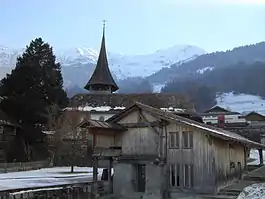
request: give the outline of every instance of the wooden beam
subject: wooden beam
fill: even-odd
[[[143,115],[141,110],[138,112],[140,113],[140,117],[148,124],[148,127],[152,128],[156,133],[160,135],[160,133],[155,127],[151,125],[150,121]]]
[[[153,122],[145,122],[129,123],[123,123],[122,126],[128,128],[134,128],[147,127],[151,127],[149,126],[154,127],[158,127],[160,126],[160,122],[159,121],[155,121]]]

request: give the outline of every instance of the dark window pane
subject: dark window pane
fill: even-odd
[[[170,133],[170,148],[176,147],[175,146],[175,133]]]
[[[171,186],[175,186],[176,185],[175,180],[176,175],[175,174],[175,165],[172,165],[170,166],[171,170]]]
[[[176,167],[177,167],[176,170],[176,175],[177,177],[176,182],[176,186],[178,186],[179,188],[180,184],[180,164],[177,164]]]
[[[179,141],[179,132],[176,132],[175,136],[176,138],[176,146],[174,147],[179,148],[180,147],[179,144],[180,146]]]
[[[183,138],[183,148],[188,148],[188,132],[183,132],[183,136],[182,134]]]
[[[189,140],[189,144],[190,144],[189,148],[193,148],[193,133],[191,132],[188,134],[190,135]]]

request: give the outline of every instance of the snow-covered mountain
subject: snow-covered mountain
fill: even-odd
[[[110,69],[114,74],[117,79],[124,79],[130,77],[138,77],[136,76],[144,77],[148,76],[158,71],[163,68],[167,68],[176,63],[189,61],[207,52],[198,47],[189,45],[176,45],[166,49],[162,49],[150,54],[140,55],[125,55],[108,52],[108,57],[109,61]],[[98,57],[98,51],[92,49],[90,48],[83,47],[79,48],[75,48],[63,50],[55,50],[55,54],[57,58],[57,60],[61,62],[63,75],[66,74],[64,78],[68,85],[75,84],[76,77],[80,79],[79,75],[83,75],[85,77],[81,78],[87,80],[93,71],[95,65]],[[6,67],[11,68],[15,66],[16,59],[23,51],[23,49],[11,49],[7,47],[0,46],[0,67]],[[78,76],[75,72],[77,69],[79,72]],[[5,74],[0,74],[1,79]],[[86,82],[79,82],[80,84],[84,84]]]

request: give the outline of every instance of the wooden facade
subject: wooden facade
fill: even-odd
[[[166,113],[157,109],[138,103],[133,107],[129,108],[116,115],[103,123],[110,128],[89,127],[94,136],[94,148],[105,148],[105,151],[109,150],[120,149],[119,153],[108,153],[97,154],[97,158],[108,158],[112,161],[110,165],[114,167],[113,187],[113,191],[118,194],[141,192],[147,194],[156,192],[156,197],[162,198],[166,198],[170,191],[180,191],[200,193],[214,193],[224,186],[232,180],[240,178],[243,170],[246,165],[246,150],[250,147],[263,148],[263,145],[248,140],[234,133],[222,130],[181,117],[170,113]],[[120,129],[110,126],[116,124]]]

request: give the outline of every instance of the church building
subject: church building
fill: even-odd
[[[96,66],[94,71],[84,88],[89,91],[89,93],[83,94],[78,94],[72,97],[71,101],[71,105],[68,110],[75,108],[77,110],[90,112],[91,119],[99,120],[103,121],[109,118],[115,114],[128,107],[133,104],[137,101],[162,110],[179,113],[186,114],[194,111],[194,107],[193,105],[186,96],[178,94],[147,93],[135,94],[116,93],[119,88],[112,75],[110,71],[108,61],[106,49],[105,38],[105,26],[104,24],[100,51]]]

